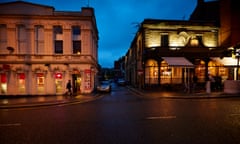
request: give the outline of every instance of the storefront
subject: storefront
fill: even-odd
[[[81,87],[82,79],[80,71],[78,69],[74,69],[72,75],[73,90],[73,94],[81,94]]]
[[[56,72],[54,76],[55,78],[55,84],[56,94],[62,94],[63,92],[63,76],[61,72]]]
[[[25,94],[26,92],[26,78],[25,73],[17,73],[17,81],[18,93],[21,94]]]
[[[37,85],[36,84],[37,88],[37,93],[39,94],[43,94],[45,91],[45,78],[44,73],[36,73]]]
[[[7,77],[6,73],[0,73],[0,93],[2,94],[6,94],[7,92]]]
[[[188,82],[188,78],[190,77],[190,69],[194,68],[194,65],[185,58],[183,57],[163,57],[161,62],[155,61],[157,60],[151,59],[147,60],[145,67],[145,84],[147,85],[151,85],[170,84],[180,84],[186,82]]]

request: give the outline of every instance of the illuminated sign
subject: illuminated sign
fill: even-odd
[[[55,73],[55,78],[58,79],[62,79],[62,74],[60,73]]]

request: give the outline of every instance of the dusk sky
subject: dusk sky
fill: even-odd
[[[144,19],[148,18],[170,20],[188,20],[190,15],[196,6],[197,4],[197,0],[23,0],[29,2],[51,6],[52,6],[58,11],[80,11],[82,6],[83,7],[89,6],[94,8],[99,32],[99,49],[98,53],[99,57],[99,62],[102,67],[112,68],[115,60],[117,60],[121,57],[125,55],[137,31],[137,24],[140,24]],[[15,0],[0,0],[0,2],[11,2]]]

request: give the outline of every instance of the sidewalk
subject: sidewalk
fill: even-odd
[[[189,99],[193,99],[216,98],[229,98],[238,97],[240,98],[239,94],[229,94],[225,93],[222,91],[215,91],[208,93],[204,91],[201,91],[192,93],[180,91],[161,90],[151,89],[146,90],[134,88],[130,86],[128,86],[129,89],[134,92],[138,94],[139,96],[140,97],[148,99],[161,98],[170,98]]]
[[[12,97],[14,96],[7,98],[8,97],[4,97],[0,98],[0,109],[20,108],[32,107],[45,106],[66,104],[73,103],[79,103],[88,102],[97,99],[99,96],[99,94],[89,94],[87,95],[80,95],[69,97],[71,96],[65,96],[61,95],[57,96],[24,96],[16,97],[18,96]]]

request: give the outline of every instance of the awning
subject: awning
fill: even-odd
[[[221,59],[222,58],[216,57],[211,57],[210,59],[219,63],[225,66],[237,66],[237,59],[235,59],[231,57],[225,57]]]
[[[194,65],[184,57],[162,57],[168,64],[169,66],[176,67],[189,67],[187,68],[191,67],[194,67]]]

